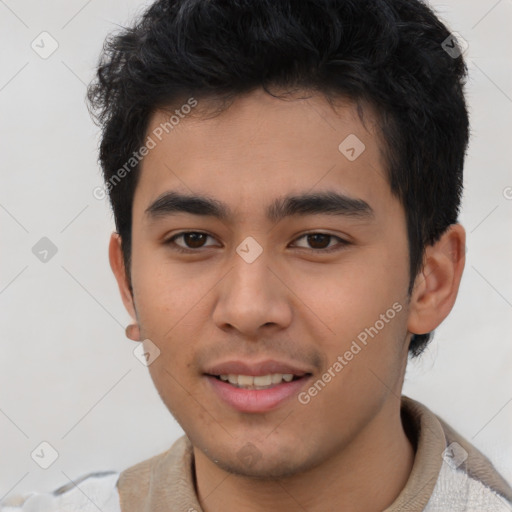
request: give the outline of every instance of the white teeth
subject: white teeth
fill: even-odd
[[[255,376],[253,380],[255,382],[253,382],[255,386],[269,386],[272,382],[272,375],[265,375],[263,376]],[[239,381],[240,383],[240,378]]]
[[[293,374],[271,374],[260,376],[254,376],[229,374],[230,375],[220,375],[220,379],[235,386],[251,389],[265,389],[281,383],[282,381],[291,382],[294,376]]]
[[[238,385],[241,386],[246,386],[253,385],[254,383],[254,377],[250,376],[242,375],[238,375]],[[228,377],[231,378],[231,375]]]
[[[282,380],[282,374],[272,374],[271,378],[272,380],[272,384],[277,384],[281,382]]]

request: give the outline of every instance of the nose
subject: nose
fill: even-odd
[[[221,329],[234,329],[248,338],[261,336],[263,330],[269,329],[271,325],[275,329],[284,329],[289,326],[292,319],[291,292],[275,274],[279,273],[268,257],[265,250],[252,264],[247,262],[235,252],[232,261],[231,270],[219,284],[218,291],[218,299],[213,314],[214,323]]]

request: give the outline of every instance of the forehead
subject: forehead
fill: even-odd
[[[263,91],[259,90],[238,98],[226,109],[212,116],[212,110],[217,105],[197,99],[197,106],[191,109],[174,105],[172,109],[156,111],[151,117],[146,136],[152,139],[154,146],[143,159],[136,195],[142,202],[142,208],[166,191],[179,189],[184,192],[209,195],[233,205],[235,211],[259,209],[264,213],[272,199],[287,193],[301,193],[318,190],[333,190],[351,197],[358,197],[379,208],[379,203],[392,200],[386,174],[381,141],[375,127],[374,117],[370,109],[364,110],[364,125],[354,102],[340,100],[332,107],[322,95],[316,95],[306,98],[275,98]]]

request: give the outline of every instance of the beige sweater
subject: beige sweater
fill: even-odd
[[[512,512],[512,489],[496,470],[490,461],[466,440],[426,407],[414,400],[402,395],[402,411],[414,431],[416,452],[412,471],[406,485],[393,504],[383,512]],[[192,447],[187,437],[183,435],[165,452],[139,463],[120,472],[87,475],[76,481],[76,485],[68,484],[50,494],[33,493],[27,496],[15,496],[0,505],[1,512],[23,512],[27,511],[50,512],[69,510],[115,512],[203,512],[195,491]]]

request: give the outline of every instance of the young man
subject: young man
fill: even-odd
[[[123,300],[135,323],[127,328],[127,337],[140,342],[159,396],[186,433],[167,451],[118,473],[92,474],[49,495],[34,495],[5,506],[4,510],[37,510],[168,511],[326,511],[512,511],[512,490],[485,456],[424,405],[401,394],[408,355],[418,356],[454,305],[464,265],[465,231],[457,221],[469,121],[462,90],[466,69],[455,38],[426,5],[414,0],[323,1],[261,0],[216,1],[160,0],[152,5],[137,24],[110,39],[88,96],[103,128],[100,158],[118,229],[111,237],[109,256]]]

